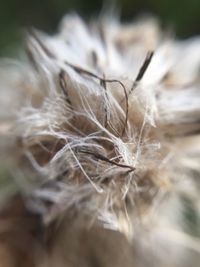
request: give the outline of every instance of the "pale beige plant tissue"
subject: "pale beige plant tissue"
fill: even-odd
[[[176,40],[160,29],[156,20],[152,19],[141,20],[128,24],[122,24],[115,18],[104,17],[87,24],[75,14],[64,17],[56,34],[50,36],[35,30],[30,30],[26,38],[25,52],[17,60],[1,59],[0,66],[0,155],[2,164],[9,175],[9,187],[1,186],[0,247],[0,266],[42,266],[71,267],[88,266],[183,267],[200,265],[199,215],[200,211],[200,77],[200,36],[183,41]]]

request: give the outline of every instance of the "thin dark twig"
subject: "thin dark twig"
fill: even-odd
[[[61,70],[59,74],[59,80],[60,86],[66,98],[66,100],[71,107],[72,107],[72,103],[67,92],[67,86],[65,76],[65,71],[63,70]]]
[[[91,155],[97,159],[98,160],[104,161],[116,166],[129,169],[129,172],[135,171],[135,167],[133,167],[129,165],[119,163],[112,160],[111,160],[103,155],[98,153],[82,149],[78,150],[78,152],[79,152]]]
[[[118,137],[119,135],[117,131],[114,127],[110,121],[108,121],[108,111],[106,103],[105,106],[105,127],[106,129],[109,124],[110,127],[114,132]],[[101,79],[100,81],[100,85],[104,88],[106,96],[107,101],[108,100],[108,96],[106,82],[105,80],[102,81]],[[105,75],[104,78],[105,79]]]
[[[143,77],[151,61],[154,54],[154,51],[149,51],[147,54],[143,63],[139,70],[138,75],[137,75],[135,80],[133,84],[129,93],[131,93],[135,87],[135,86]]]
[[[37,42],[48,57],[52,59],[56,59],[55,55],[47,48],[41,40],[36,32],[33,28],[28,28],[28,32]]]
[[[138,75],[137,75],[135,80],[134,81],[130,90],[128,93],[127,97],[128,99],[128,97],[136,87],[137,83],[142,79],[151,61],[154,54],[154,51],[149,51],[147,54],[143,63],[139,70]],[[121,104],[124,101],[124,97],[120,102]]]
[[[123,136],[125,132],[126,127],[128,122],[128,114],[129,110],[128,99],[128,95],[126,91],[126,89],[124,85],[120,80],[114,79],[106,79],[95,74],[87,70],[86,70],[79,66],[74,65],[66,61],[65,60],[65,64],[66,64],[75,70],[76,72],[84,74],[90,76],[99,80],[102,82],[112,83],[116,83],[120,84],[120,85],[123,89],[126,102],[126,111],[124,125],[121,136]]]
[[[105,128],[107,128],[108,124],[108,116],[107,103],[104,104],[105,116]],[[101,86],[103,87],[105,91],[106,101],[108,101],[108,97],[107,90],[106,82],[104,81],[100,81]],[[105,79],[105,75],[103,73],[103,75]]]
[[[124,94],[126,102],[126,112],[125,116],[124,127],[122,133],[122,137],[124,135],[126,127],[128,123],[128,119],[129,107],[128,98],[128,94],[127,94],[125,86],[122,84],[123,90],[124,90]]]
[[[135,80],[135,82],[137,82],[141,80],[145,73],[152,59],[154,53],[153,51],[149,51],[147,54],[145,59],[141,67]]]
[[[29,46],[28,45],[27,43],[25,46],[25,51],[28,58],[33,67],[37,72],[38,70],[38,66],[33,54]]]

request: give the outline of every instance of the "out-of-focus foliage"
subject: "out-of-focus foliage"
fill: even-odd
[[[93,0],[14,0],[2,0],[0,7],[0,55],[7,53],[21,38],[19,29],[22,29],[28,26],[32,26],[49,32],[54,31],[61,17],[67,12],[76,11],[84,17],[89,18],[101,12],[103,6],[110,6],[109,1]],[[117,6],[123,19],[131,19],[140,14],[152,14],[158,16],[163,23],[173,29],[179,37],[186,37],[198,34],[200,31],[200,0],[152,0],[114,0],[111,5]]]

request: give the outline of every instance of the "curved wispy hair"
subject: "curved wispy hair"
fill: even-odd
[[[0,64],[0,145],[2,162],[9,173],[11,183],[6,187],[2,185],[2,223],[9,218],[3,213],[7,202],[21,207],[18,216],[24,209],[29,216],[37,217],[41,228],[37,236],[33,250],[29,251],[30,257],[36,266],[119,266],[134,266],[199,266],[200,243],[199,238],[199,208],[200,146],[200,38],[195,38],[184,41],[174,40],[160,30],[156,21],[152,19],[139,21],[132,24],[121,24],[115,19],[104,18],[87,25],[75,14],[65,16],[56,35],[49,36],[33,29],[28,30],[25,49],[27,57],[18,61],[2,60]],[[87,253],[83,255],[77,248],[79,243],[84,247],[84,241],[77,237],[81,229],[86,229],[85,239],[91,239],[90,251],[94,245],[98,248],[99,237],[108,238],[110,259],[104,260],[104,250],[99,249],[98,264],[77,264],[77,258],[90,258]],[[119,259],[120,250],[113,256],[110,249],[113,245],[125,250],[127,254]],[[19,242],[23,242],[20,238],[29,226],[24,227],[20,222],[15,232],[20,231]],[[69,245],[66,236],[78,244],[75,249]],[[120,238],[112,237],[119,232],[124,234],[128,241],[120,234]],[[1,235],[5,236],[8,231],[2,226]],[[128,243],[120,247],[120,242]],[[91,229],[97,229],[93,235]],[[65,245],[65,252],[60,252]],[[11,215],[14,209],[9,208]],[[118,261],[111,258],[117,256]]]

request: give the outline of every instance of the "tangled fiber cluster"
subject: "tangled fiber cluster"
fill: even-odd
[[[117,19],[105,17],[86,25],[77,15],[68,15],[62,21],[58,33],[51,37],[30,28],[26,40],[26,57],[24,53],[18,61],[2,59],[0,65],[0,132],[1,166],[0,263],[1,267],[22,266],[82,267],[97,266],[107,267],[115,266],[156,267],[199,266],[200,257],[199,224],[200,204],[199,200],[200,184],[200,38],[195,38],[185,41],[176,41],[168,34],[161,31],[156,21],[151,19],[121,25]]]

